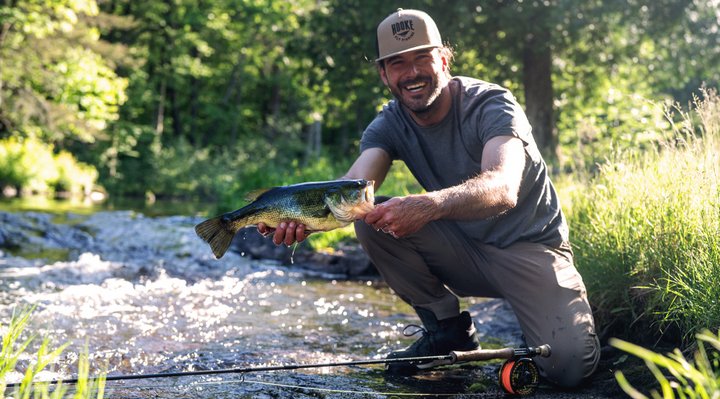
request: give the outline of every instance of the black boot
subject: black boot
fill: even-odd
[[[388,355],[387,359],[430,356],[440,356],[447,355],[454,351],[468,351],[480,348],[480,343],[470,314],[466,311],[453,318],[438,320],[432,311],[421,308],[414,308],[426,328],[416,327],[424,334],[419,339],[406,349],[392,352]],[[427,369],[443,363],[442,361],[430,361],[424,362],[408,362],[386,363],[386,369],[387,373],[409,375],[420,369]]]

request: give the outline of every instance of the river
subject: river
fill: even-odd
[[[45,379],[70,378],[76,374],[76,358],[86,347],[91,360],[91,375],[104,370],[110,375],[127,375],[309,363],[330,363],[384,358],[391,350],[406,346],[418,337],[405,337],[401,332],[407,324],[419,323],[413,312],[376,277],[346,279],[275,262],[253,259],[231,251],[220,260],[214,259],[207,245],[194,235],[193,226],[203,219],[198,216],[147,216],[138,212],[117,210],[85,213],[0,212],[0,316],[6,323],[15,309],[35,306],[28,332],[51,338],[54,344],[70,343],[53,370],[43,375]],[[106,398],[316,398],[430,396],[439,397],[503,397],[496,383],[499,361],[442,368],[411,377],[387,377],[381,365],[318,368],[312,369],[107,382]],[[502,300],[462,300],[475,319],[484,347],[495,347],[520,343],[519,329],[510,309]],[[550,388],[540,390],[538,397],[557,397]]]

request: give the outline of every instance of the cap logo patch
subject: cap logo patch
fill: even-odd
[[[413,20],[403,20],[405,21],[400,21],[396,23],[392,24],[392,33],[396,40],[402,41],[406,41],[412,38],[415,33],[413,25]]]

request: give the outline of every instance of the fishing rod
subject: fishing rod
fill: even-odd
[[[195,376],[289,370],[316,368],[398,363],[409,363],[415,365],[432,361],[434,366],[477,361],[482,361],[494,359],[508,359],[501,367],[498,378],[501,386],[507,393],[523,395],[533,393],[537,387],[539,380],[539,374],[536,366],[532,358],[536,356],[549,357],[552,350],[548,344],[535,347],[531,347],[491,349],[478,349],[470,351],[453,351],[446,355],[425,356],[383,359],[376,359],[336,362],[301,364],[290,364],[270,366],[257,366],[222,369],[140,374],[117,375],[104,377],[104,381],[118,381]],[[39,381],[45,383],[56,384],[61,382],[67,384],[75,384],[79,382],[78,378],[63,380]],[[19,387],[21,382],[6,384],[6,388]],[[88,377],[87,380],[99,380],[103,377]]]

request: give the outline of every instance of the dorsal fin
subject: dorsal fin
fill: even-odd
[[[252,190],[245,195],[245,200],[250,202],[255,201],[259,196],[272,189],[270,188],[262,188],[260,189]]]

